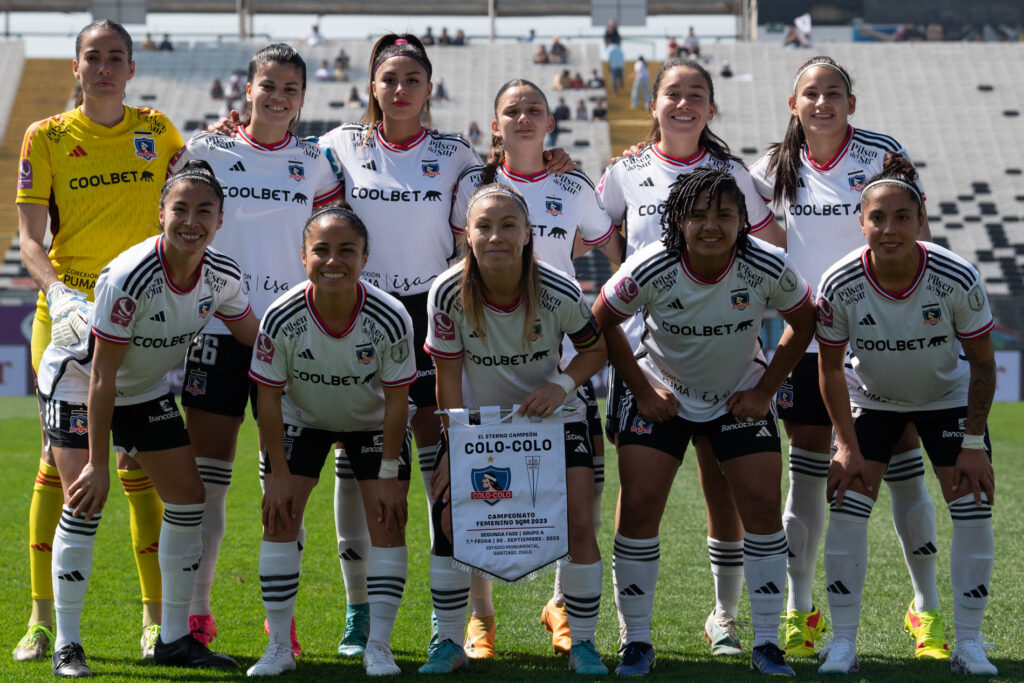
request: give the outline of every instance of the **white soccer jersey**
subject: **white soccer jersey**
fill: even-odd
[[[465,407],[495,406],[510,407],[521,402],[533,391],[553,381],[559,373],[559,349],[563,333],[567,334],[578,349],[588,348],[598,340],[600,332],[579,286],[571,277],[540,262],[540,294],[531,342],[525,349],[522,342],[523,314],[522,306],[500,307],[485,301],[484,312],[485,337],[481,337],[466,319],[459,294],[462,267],[461,263],[441,274],[431,288],[428,298],[428,328],[425,349],[431,355],[445,359],[463,358],[464,386],[470,390],[463,395]],[[585,406],[575,392],[563,405],[566,421],[579,421],[585,418]]]
[[[454,256],[455,242],[449,219],[456,182],[462,173],[480,161],[468,142],[458,136],[437,134],[424,130],[405,145],[394,145],[384,140],[380,124],[365,143],[367,125],[347,123],[320,137],[320,144],[329,150],[337,173],[343,174],[347,201],[367,226],[370,239],[368,260],[361,277],[387,292],[403,296],[427,292],[435,278],[448,267],[448,260]]]
[[[207,247],[197,281],[189,285],[172,282],[166,267],[161,236],[154,236],[127,250],[113,260],[101,273],[95,289],[96,297],[90,320],[93,335],[107,342],[127,346],[125,357],[116,375],[116,405],[133,405],[164,395],[169,391],[166,373],[182,363],[191,340],[214,319],[233,321],[243,319],[251,310],[243,290],[242,274],[234,261],[216,250]],[[42,358],[38,380],[40,394],[44,397],[85,404],[88,396],[93,344],[91,336],[72,347],[48,346]]]
[[[341,334],[333,334],[323,324],[313,302],[311,282],[298,284],[271,305],[262,321],[252,359],[249,377],[262,384],[286,389],[281,403],[284,419],[290,424],[334,431],[364,431],[381,429],[384,418],[384,388],[411,384],[416,378],[411,319],[399,301],[368,283],[358,283],[359,300],[350,322]]]
[[[827,270],[819,285],[817,337],[821,344],[840,347],[849,344],[851,370],[846,373],[853,406],[901,412],[966,406],[970,364],[961,359],[960,339],[975,339],[989,333],[994,325],[988,299],[977,270],[968,261],[933,243],[919,242],[921,264],[912,286],[902,292],[890,292],[881,287],[869,268],[867,246],[850,253]]]
[[[544,172],[528,176],[513,171],[503,162],[496,171],[495,181],[515,188],[526,200],[533,231],[535,255],[562,272],[574,275],[575,270],[572,258],[572,250],[577,232],[585,244],[593,246],[605,243],[611,236],[614,228],[589,178],[581,172],[574,171],[558,176]],[[459,179],[450,220],[452,229],[458,233],[463,232],[467,222],[467,207],[470,197],[479,186],[484,166],[477,166],[465,172]]]
[[[271,303],[295,284],[307,279],[301,260],[301,234],[305,223],[312,214],[313,207],[342,197],[342,189],[325,154],[316,144],[300,140],[291,134],[274,145],[263,145],[250,137],[244,126],[240,126],[236,137],[201,132],[189,140],[181,155],[172,162],[171,173],[180,170],[188,159],[201,159],[210,164],[225,193],[223,224],[212,245],[238,262],[243,274],[245,289],[256,315],[261,318]],[[206,332],[213,334],[227,334],[227,328],[215,322]]]
[[[770,298],[781,313],[793,312],[810,300],[810,287],[791,266],[782,250],[752,237],[743,253],[735,251],[727,267],[713,280],[705,281],[691,271],[686,261],[669,255],[661,243],[650,244],[631,256],[601,290],[601,299],[612,313],[624,319],[643,309],[645,329],[638,364],[653,384],[671,390],[679,400],[679,415],[691,421],[706,422],[726,413],[725,401],[734,392],[755,386],[766,366],[758,338],[767,302]]]

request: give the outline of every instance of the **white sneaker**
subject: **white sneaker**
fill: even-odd
[[[141,653],[142,659],[147,660],[153,660],[155,656],[155,646],[160,634],[160,625],[153,623],[143,629],[140,641]]]
[[[370,676],[391,676],[400,674],[401,670],[395,662],[394,657],[387,643],[377,640],[369,640],[363,654],[363,662],[366,674]]]
[[[247,676],[251,677],[260,676],[275,676],[297,669],[290,643],[272,643],[265,648],[265,654],[252,666],[247,671]]]
[[[984,649],[992,647],[992,644],[977,640],[957,641],[951,659],[951,668],[953,672],[971,675],[993,676],[998,675],[998,669],[990,663]]]
[[[859,661],[855,649],[855,643],[845,638],[835,638],[822,650],[821,655],[825,657],[825,661],[818,669],[818,674],[837,674],[846,675],[859,671]]]

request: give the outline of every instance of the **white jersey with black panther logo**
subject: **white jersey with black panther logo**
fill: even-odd
[[[947,249],[928,242],[918,242],[922,262],[912,285],[903,292],[888,292],[878,282],[870,268],[868,246],[853,251],[826,271],[819,285],[817,336],[820,344],[839,347],[849,344],[847,380],[852,406],[901,412],[966,406],[970,366],[962,356],[960,340],[973,340],[991,332],[994,325],[987,296],[977,270],[968,262]]]
[[[170,391],[166,373],[182,363],[191,340],[215,319],[231,321],[243,319],[251,310],[243,290],[242,273],[234,261],[213,248],[206,249],[197,281],[189,284],[172,282],[166,266],[161,235],[148,239],[122,253],[102,270],[95,289],[96,300],[90,318],[92,334],[73,347],[48,345],[41,362],[38,382],[40,394],[47,398],[76,403],[87,403],[93,348],[92,335],[109,343],[128,346],[123,361],[117,372],[115,405],[134,405],[165,395]]]
[[[416,378],[411,319],[399,301],[368,283],[358,282],[358,303],[343,333],[334,334],[323,324],[313,301],[313,285],[307,281],[297,285],[271,305],[262,321],[253,354],[249,376],[256,382],[285,390],[282,402],[284,420],[289,424],[332,431],[364,431],[381,429],[384,418],[384,388],[411,384]]]
[[[688,420],[705,423],[726,413],[725,402],[732,393],[754,387],[767,366],[758,339],[764,314],[769,298],[781,313],[793,312],[810,300],[810,287],[789,263],[783,250],[751,237],[744,251],[734,250],[729,263],[714,280],[703,280],[691,270],[686,260],[671,256],[660,242],[646,246],[630,257],[602,288],[600,297],[611,312],[624,320],[642,309],[645,327],[638,363],[652,384],[672,391],[679,400],[679,415]]]
[[[402,296],[427,292],[435,278],[446,269],[455,252],[455,240],[449,221],[455,187],[460,174],[481,161],[470,144],[460,136],[436,134],[424,129],[405,145],[394,145],[384,140],[381,123],[367,137],[368,125],[347,123],[320,137],[320,144],[329,150],[335,170],[344,181],[346,199],[367,226],[369,234],[369,258],[361,277],[387,292]]]
[[[243,273],[246,292],[257,316],[261,317],[272,302],[297,283],[307,279],[301,262],[302,230],[314,207],[341,198],[342,189],[323,150],[313,143],[300,140],[290,133],[281,141],[272,145],[263,145],[250,137],[244,126],[239,126],[237,137],[208,133],[199,133],[189,140],[181,154],[172,161],[171,173],[180,170],[189,159],[200,159],[209,163],[225,194],[223,224],[212,243],[216,248],[236,260]],[[226,327],[215,322],[206,332],[213,334],[228,334]]]

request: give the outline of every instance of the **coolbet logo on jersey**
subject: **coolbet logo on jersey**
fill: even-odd
[[[130,324],[136,308],[135,302],[130,297],[121,297],[115,303],[111,312],[110,321],[115,324],[125,326]]]
[[[746,290],[734,290],[729,297],[732,305],[732,309],[744,310],[747,307],[751,305],[749,294]]]
[[[255,351],[257,357],[261,362],[272,363],[275,349],[273,342],[269,336],[261,332],[258,336]]]
[[[432,177],[440,176],[440,166],[437,160],[426,160],[421,163],[422,176]]]
[[[934,325],[942,321],[941,312],[940,308],[934,304],[929,304],[922,308],[922,316],[925,324]]]
[[[471,500],[483,500],[492,506],[502,499],[511,499],[514,495],[509,489],[511,477],[511,468],[485,467],[487,468],[472,468],[471,473],[471,482],[474,489],[471,493]]]
[[[137,157],[144,159],[148,161],[155,159],[158,155],[156,151],[156,143],[152,133],[148,131],[135,131],[134,146]]]
[[[434,320],[435,334],[440,340],[451,341],[455,339],[454,328],[454,323],[449,316],[442,312],[437,312],[434,316]]]
[[[375,357],[373,346],[363,346],[355,348],[356,359],[359,364],[369,364]]]
[[[289,177],[296,181],[301,181],[305,179],[304,169],[302,162],[294,161],[288,161],[288,167]]]
[[[616,295],[625,303],[629,303],[639,294],[639,290],[637,284],[632,278],[626,277],[615,284],[614,289]]]
[[[545,213],[555,216],[559,216],[563,214],[562,207],[562,203],[561,198],[547,197],[545,203]]]

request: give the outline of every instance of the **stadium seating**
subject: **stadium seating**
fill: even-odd
[[[0,140],[6,131],[10,113],[20,81],[20,77],[24,63],[24,44],[20,41],[0,41],[0,73],[4,73],[4,78],[0,80]]]

